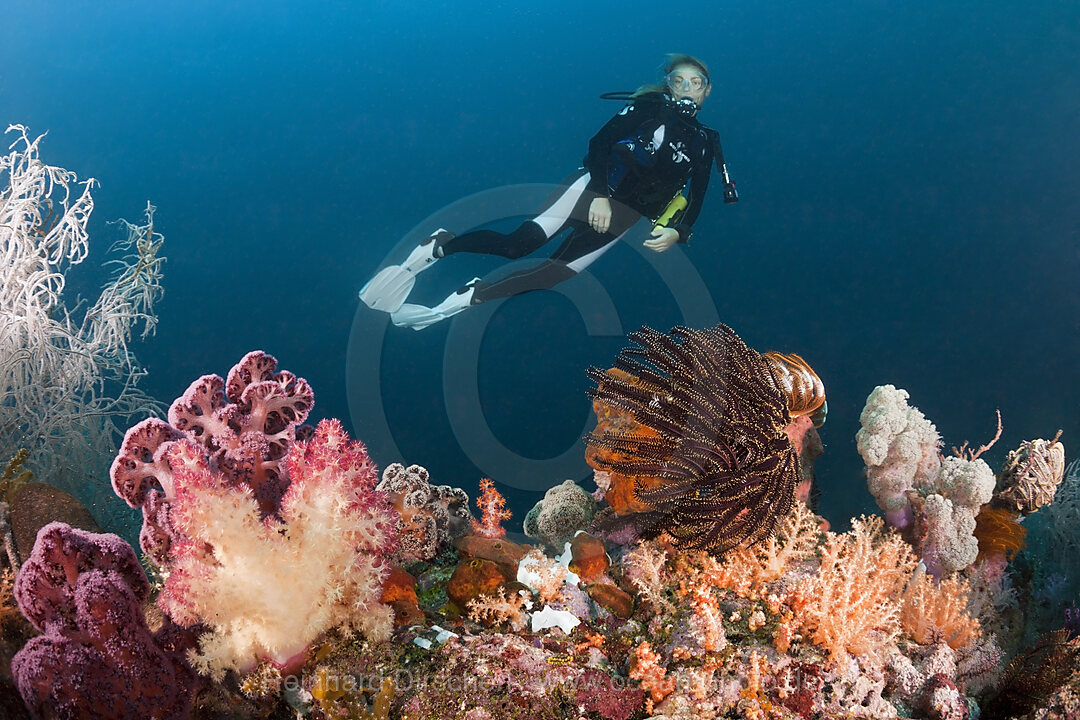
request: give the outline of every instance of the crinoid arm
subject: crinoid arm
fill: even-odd
[[[783,429],[792,421],[775,367],[747,345],[727,326],[720,325],[703,331],[677,327],[667,334],[645,327],[629,336],[634,345],[620,352],[613,372],[591,367],[588,375],[598,384],[589,393],[594,400],[633,418],[619,430],[604,425],[585,438],[591,445],[608,450],[595,456],[602,469],[635,479],[635,495],[658,513],[653,532],[668,532],[680,545],[719,554],[739,544],[758,541],[768,536],[793,505],[799,476],[798,456]]]

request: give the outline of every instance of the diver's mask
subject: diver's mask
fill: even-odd
[[[684,68],[669,72],[665,77],[665,81],[680,113],[685,116],[692,117],[696,114],[698,107],[697,103],[691,98],[681,96],[688,94],[699,96],[708,88],[709,80],[704,74],[694,70]]]
[[[673,92],[697,92],[702,90],[709,85],[709,80],[702,73],[684,69],[669,72],[665,77],[666,82]]]

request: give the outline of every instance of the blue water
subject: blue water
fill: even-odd
[[[822,433],[827,450],[817,465],[824,513],[837,525],[872,508],[853,441],[864,399],[877,383],[904,387],[951,445],[989,440],[1000,408],[1006,429],[988,458],[996,467],[1010,446],[1063,429],[1066,448],[1080,448],[1080,7],[1074,2],[860,2],[514,4],[460,1],[441,8],[425,2],[64,2],[8,0],[0,30],[0,121],[49,132],[42,158],[100,181],[91,228],[99,260],[114,235],[106,219],[137,219],[148,198],[158,207],[155,229],[166,235],[166,288],[157,335],[134,349],[150,373],[144,388],[167,403],[204,372],[224,374],[247,350],[263,348],[316,388],[316,417],[340,416],[383,464],[400,459],[427,465],[436,481],[474,490],[488,460],[462,448],[462,419],[451,421],[446,405],[463,378],[443,376],[443,350],[464,332],[482,333],[470,374],[484,422],[510,458],[542,460],[570,452],[589,421],[585,367],[610,365],[626,332],[645,324],[664,329],[686,321],[675,300],[686,289],[663,281],[648,258],[628,246],[614,249],[562,292],[535,293],[418,333],[385,326],[355,299],[361,284],[424,219],[463,197],[504,185],[557,182],[578,167],[589,137],[619,107],[596,96],[656,80],[664,52],[689,52],[711,64],[715,88],[700,117],[719,131],[743,201],[725,207],[716,183],[684,257],[707,288],[717,316],[757,349],[801,353],[827,386],[830,414]],[[458,256],[422,276],[416,297],[431,301],[500,263]],[[599,287],[612,299],[617,327],[591,335],[571,297]],[[501,464],[502,482],[520,519],[542,490]],[[381,375],[367,376],[349,363],[351,342],[378,346]],[[101,279],[88,262],[71,281],[88,293]],[[384,414],[349,403],[350,392],[379,396]],[[549,483],[589,475],[581,461]],[[389,445],[375,426],[389,427]]]

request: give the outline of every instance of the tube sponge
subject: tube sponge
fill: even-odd
[[[934,425],[917,409],[908,405],[908,393],[891,385],[882,385],[875,388],[868,398],[860,417],[861,428],[856,435],[857,447],[867,466],[867,482],[869,490],[885,514],[890,525],[899,528],[907,527],[912,522],[912,509],[906,493],[917,485],[931,483],[940,466],[938,451],[941,439]]]

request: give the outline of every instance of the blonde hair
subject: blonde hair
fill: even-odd
[[[707,65],[701,60],[691,55],[678,53],[670,53],[665,56],[665,61],[661,68],[665,76],[677,67],[684,65],[690,65],[699,70],[711,85],[711,79]],[[649,93],[665,92],[666,86],[661,84],[650,83],[642,85],[631,95],[636,98]]]

